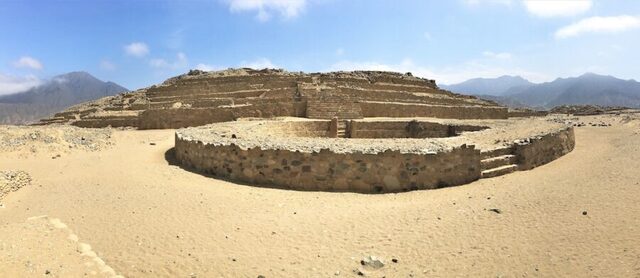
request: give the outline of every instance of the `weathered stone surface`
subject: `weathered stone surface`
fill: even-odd
[[[474,97],[455,94],[438,88],[434,81],[400,73],[368,71],[316,73],[287,72],[282,70],[230,69],[216,72],[191,71],[187,74],[169,79],[162,84],[72,107],[42,122],[42,124],[67,123],[83,127],[129,126],[146,129],[180,128],[235,120],[239,118],[253,117],[266,118],[286,116],[328,119],[335,117],[342,119],[354,119],[366,117],[430,117],[464,119],[494,119],[507,117],[507,109],[492,102],[481,100]]]
[[[276,121],[239,121],[177,130],[175,152],[178,161],[185,166],[216,176],[258,185],[301,190],[346,191],[368,193],[399,192],[421,189],[431,189],[464,184],[485,177],[493,177],[504,172],[494,170],[516,161],[522,163],[522,168],[552,160],[568,152],[573,144],[572,128],[554,124],[557,129],[539,139],[528,134],[538,134],[538,129],[527,130],[517,142],[529,142],[517,145],[513,142],[509,146],[487,150],[476,148],[476,142],[470,134],[481,133],[489,137],[503,135],[508,126],[498,127],[494,130],[485,126],[481,129],[474,125],[462,125],[467,129],[476,132],[466,133],[455,141],[444,138],[407,138],[409,134],[417,134],[406,130],[407,126],[439,127],[428,122],[386,121],[378,123],[384,127],[394,127],[406,133],[403,137],[391,139],[367,138],[329,138],[330,120],[281,119]],[[374,127],[377,122],[356,120],[354,125],[355,131],[364,126]],[[434,133],[422,130],[420,134],[426,136]],[[461,126],[456,126],[445,130],[455,130]],[[236,134],[238,139],[232,139],[230,134]],[[518,170],[518,165],[511,165],[513,170]]]
[[[27,173],[23,171],[0,171],[0,202],[8,194],[30,184],[31,182],[31,176]]]

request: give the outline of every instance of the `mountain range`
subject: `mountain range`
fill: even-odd
[[[98,79],[86,72],[71,72],[69,73],[56,76],[43,84],[25,91],[8,95],[0,96],[0,124],[26,124],[31,123],[76,104],[108,96],[112,96],[129,90],[113,82],[105,82]]]
[[[536,84],[529,81],[519,76],[504,76],[496,78],[481,78],[471,79],[459,84],[439,86],[445,89],[459,93],[470,94],[489,99],[510,107],[525,107],[541,109],[549,109],[561,105],[581,105],[622,106],[640,108],[640,83],[633,80],[625,80],[610,76],[600,75],[592,73],[587,73],[577,77],[558,78],[554,81]]]

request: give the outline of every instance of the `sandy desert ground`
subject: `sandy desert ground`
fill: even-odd
[[[606,122],[612,126],[585,126],[576,128],[576,147],[574,151],[549,164],[533,169],[450,188],[394,194],[371,195],[350,193],[304,192],[254,187],[210,178],[172,165],[169,150],[173,147],[174,131],[99,130],[79,134],[69,128],[34,128],[23,132],[21,141],[4,137],[0,149],[0,171],[24,171],[30,175],[31,183],[3,197],[0,212],[0,277],[80,277],[84,276],[175,277],[354,277],[360,272],[367,277],[640,277],[640,120],[608,115],[580,118],[584,122]],[[360,260],[369,255],[382,258],[386,266],[378,269],[361,265]],[[3,127],[0,131],[8,134],[12,128]]]

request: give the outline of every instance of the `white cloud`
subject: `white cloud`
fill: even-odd
[[[179,69],[184,68],[188,65],[188,60],[186,54],[182,52],[178,52],[176,55],[176,59],[172,62],[160,58],[152,59],[148,62],[151,67],[162,69],[171,69],[175,70]]]
[[[493,4],[510,5],[512,4],[512,0],[463,0],[463,4],[464,3],[467,5],[472,6],[482,4]]]
[[[264,22],[271,19],[273,13],[279,13],[283,18],[288,19],[296,17],[303,11],[307,3],[307,0],[224,0],[229,5],[229,9],[233,12],[257,11],[256,18],[260,21]]]
[[[196,69],[204,71],[215,71],[223,69],[223,68],[219,66],[206,64],[200,63],[201,64],[197,64],[195,68]]]
[[[640,28],[640,17],[636,17],[627,15],[620,15],[622,16],[602,17],[592,17],[584,19],[570,25],[561,28],[555,32],[555,38],[562,39],[577,36],[586,33],[616,33],[636,28]]]
[[[116,70],[117,66],[112,62],[108,60],[102,60],[100,63],[100,68],[107,71],[112,71]]]
[[[22,77],[7,75],[0,73],[0,95],[4,95],[8,94],[17,93],[25,91],[42,84],[42,81],[38,78],[36,76],[30,75]]]
[[[165,68],[169,66],[169,64],[165,59],[161,59],[157,58],[159,59],[152,59],[149,61],[149,65],[156,68]]]
[[[42,63],[38,60],[32,57],[28,56],[24,56],[19,59],[13,63],[14,67],[21,68],[27,68],[36,70],[40,70],[44,68],[43,67]]]
[[[241,68],[242,67],[255,69],[274,68],[279,68],[268,59],[266,58],[260,58],[258,59],[250,62],[244,61],[240,63]]]
[[[589,10],[592,6],[592,0],[525,0],[524,4],[528,12],[536,16],[543,17],[575,16],[576,15],[581,14]]]
[[[457,66],[441,68],[430,68],[417,65],[410,59],[406,59],[396,64],[387,64],[375,62],[364,62],[342,61],[332,65],[328,70],[333,71],[346,70],[344,71],[361,70],[390,71],[403,73],[410,72],[415,76],[436,80],[438,84],[451,84],[463,82],[469,79],[478,77],[493,78],[505,75],[519,75],[533,82],[550,81],[551,77],[547,75],[518,68],[513,68],[497,66],[476,61],[471,61]]]
[[[51,80],[51,82],[56,82],[54,83],[62,84],[68,82],[69,82],[69,80],[65,78],[61,77],[56,77]]]
[[[142,57],[146,56],[149,52],[149,48],[148,47],[145,43],[139,42],[134,42],[130,44],[125,46],[124,49],[126,53],[127,54],[136,57]]]
[[[481,54],[483,54],[483,56],[494,59],[505,60],[511,59],[512,58],[512,54],[507,52],[496,53],[489,51],[485,51]]]

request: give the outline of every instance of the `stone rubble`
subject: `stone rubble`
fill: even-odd
[[[17,190],[23,187],[30,185],[32,180],[29,174],[23,171],[6,170],[8,171],[0,171],[0,201],[8,194]]]

